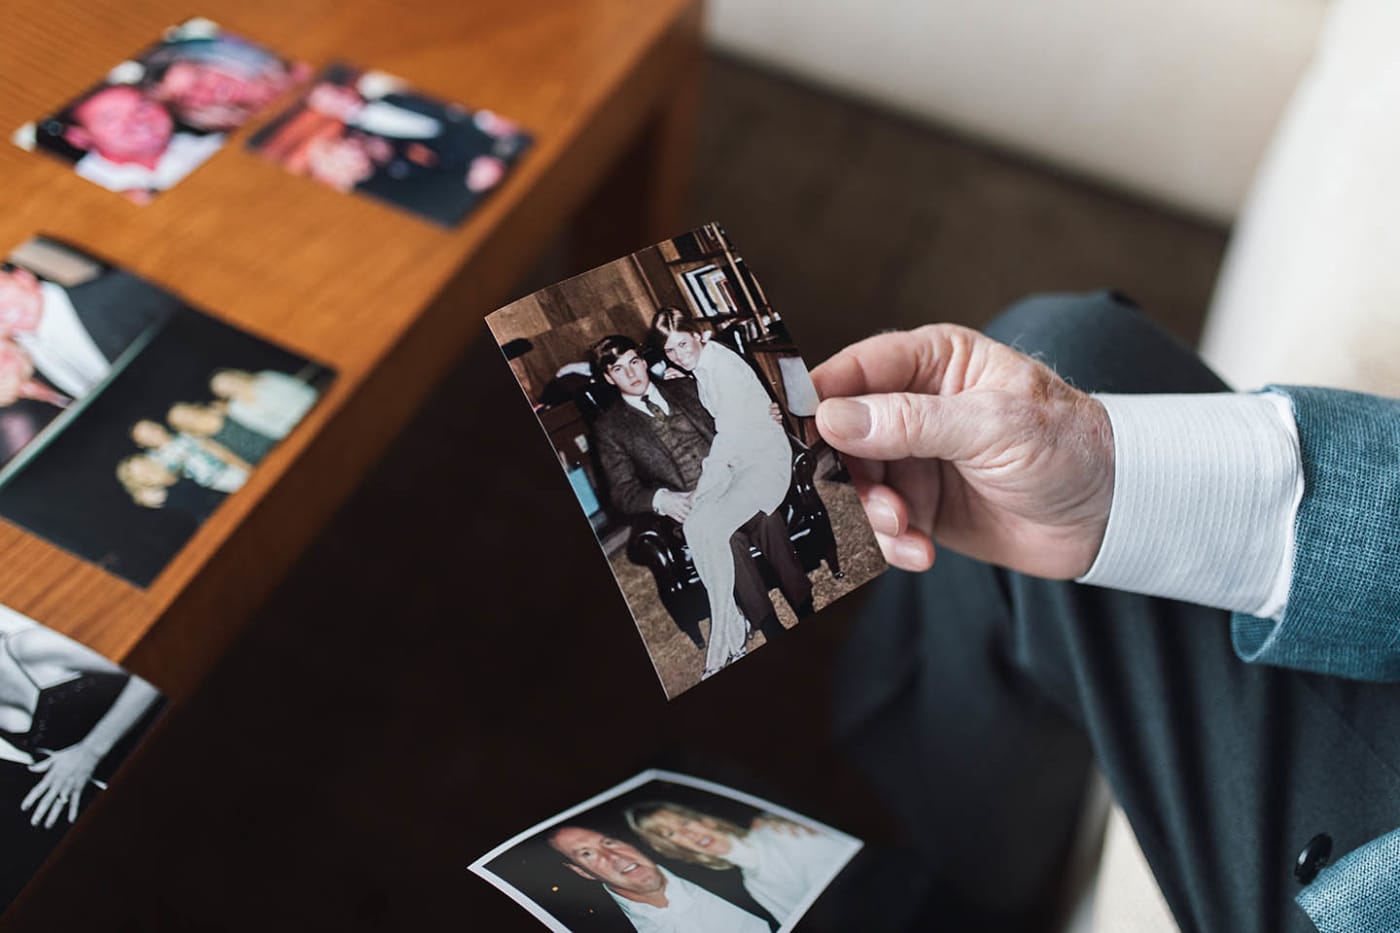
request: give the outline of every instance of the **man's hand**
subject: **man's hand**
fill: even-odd
[[[1072,578],[1086,573],[1102,542],[1112,497],[1114,468],[1111,424],[1101,404],[1065,383],[1048,367],[972,330],[952,325],[930,325],[911,332],[880,335],[847,347],[811,374],[823,400],[816,415],[819,431],[830,444],[851,457],[846,461],[886,557],[897,568],[927,570],[934,558],[933,540],[977,559],[1047,578]]]
[[[670,518],[679,523],[684,523],[692,509],[693,493],[684,493],[663,489],[656,494],[654,502],[655,510],[660,514]]]

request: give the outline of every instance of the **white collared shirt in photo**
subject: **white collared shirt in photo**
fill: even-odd
[[[664,892],[668,903],[666,907],[658,907],[629,900],[618,895],[605,886],[608,893],[619,906],[639,933],[761,933],[770,933],[767,923],[703,888],[679,877],[659,865],[658,869],[667,880]]]
[[[85,396],[107,377],[112,365],[96,345],[83,325],[66,291],[61,287],[45,281],[41,285],[43,310],[37,329],[32,333],[16,333],[13,339],[30,356],[37,372],[62,392],[75,399]]]
[[[223,147],[224,134],[214,133],[203,135],[176,132],[172,137],[160,159],[153,168],[130,163],[113,163],[95,150],[87,152],[74,166],[77,174],[110,190],[119,192],[135,190],[163,191],[173,186]]]

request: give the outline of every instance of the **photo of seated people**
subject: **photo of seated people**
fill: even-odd
[[[859,840],[762,800],[721,785],[666,771],[647,771],[515,837],[472,865],[472,870],[516,900],[552,930],[609,933],[768,933],[791,930],[862,846]]]
[[[884,562],[847,472],[812,427],[817,398],[805,365],[786,327],[720,226],[714,223],[538,292],[489,315],[487,321],[549,438],[616,576],[668,698],[673,698],[884,571]]]
[[[209,20],[195,19],[167,30],[163,39],[139,55],[114,67],[105,80],[50,116],[21,127],[12,137],[21,148],[41,150],[71,163],[78,174],[141,205],[177,183],[222,148],[228,135],[310,73],[306,65],[286,61],[261,46],[223,31]]]
[[[0,344],[0,350],[30,354],[33,362],[1,363],[12,405],[0,408],[0,439],[8,455],[0,470],[0,516],[138,585],[146,587],[217,506],[243,486],[254,468],[309,412],[333,377],[329,369],[198,312],[170,293],[56,241],[37,238],[16,249],[0,279],[0,316],[15,333]],[[51,341],[43,323],[59,308],[67,315]],[[90,291],[92,322],[73,310],[86,306]],[[101,352],[106,340],[119,345],[114,353]],[[38,307],[39,326],[28,326]]]
[[[333,64],[318,77],[302,100],[249,140],[249,148],[296,174],[305,175],[338,191],[363,193],[447,227],[457,224],[500,183],[529,146],[532,138],[511,121],[488,110],[472,110],[415,93],[403,80],[379,71],[365,71],[343,64]]]
[[[150,727],[165,702],[159,692],[142,678],[132,675],[90,649],[8,608],[0,605],[0,828],[0,913],[8,906],[94,799],[107,788],[114,772]]]

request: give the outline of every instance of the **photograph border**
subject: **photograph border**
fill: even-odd
[[[664,781],[719,795],[833,835],[851,846],[849,853],[799,904],[790,920],[779,927],[777,933],[789,933],[864,847],[864,841],[798,812],[720,783],[653,767],[644,771],[534,825],[510,838],[470,864],[469,870],[509,897],[555,933],[572,933],[534,900],[486,867],[488,863],[554,825],[619,797],[651,781]]]

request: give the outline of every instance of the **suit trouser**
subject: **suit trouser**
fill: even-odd
[[[1327,832],[1335,842],[1334,859],[1400,825],[1400,686],[1356,682],[1242,663],[1231,650],[1228,613],[1193,605],[1009,573],[942,549],[930,573],[886,575],[846,650],[837,684],[837,736],[866,771],[919,854],[924,889],[922,914],[910,928],[959,930],[1050,929],[1062,862],[1073,836],[1091,763],[1101,770],[1126,814],[1181,929],[1237,933],[1313,930],[1295,903],[1294,859],[1314,835]],[[1030,299],[999,318],[987,332],[1043,359],[1080,388],[1119,393],[1219,391],[1225,387],[1197,358],[1113,294]]]
[[[739,607],[751,624],[763,631],[769,640],[782,633],[783,627],[776,617],[762,572],[750,553],[750,545],[756,547],[765,557],[778,579],[782,593],[795,611],[800,611],[812,598],[812,585],[794,549],[780,509],[772,515],[758,512],[733,535],[730,542],[734,558],[735,578],[734,594]]]

